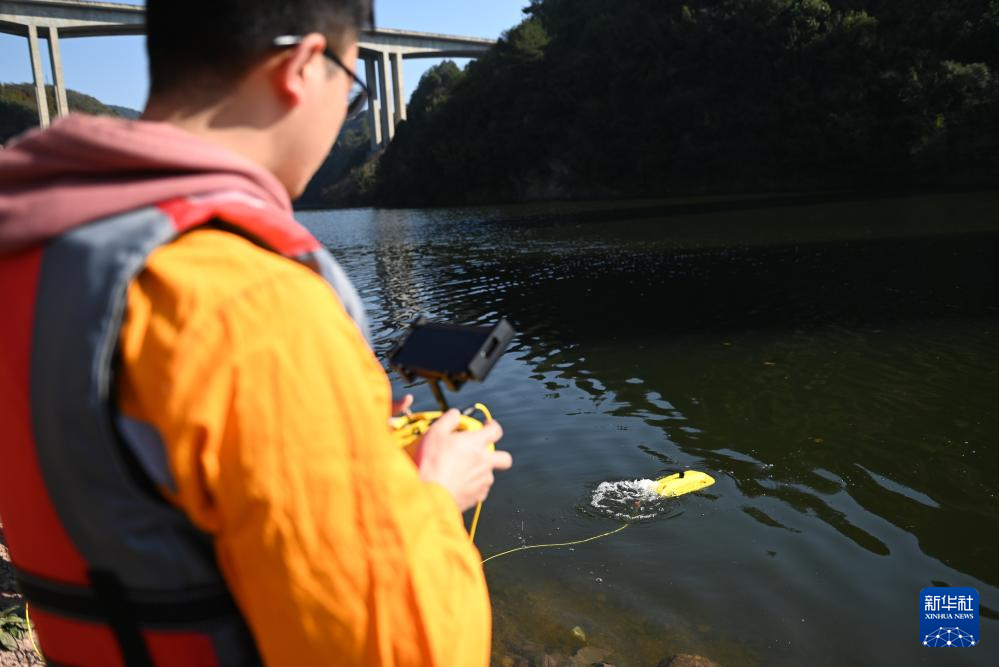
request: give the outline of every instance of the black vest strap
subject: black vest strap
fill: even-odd
[[[182,628],[224,618],[238,611],[227,589],[214,587],[163,592],[147,592],[124,589],[115,577],[113,583],[106,572],[90,571],[92,587],[71,585],[43,579],[16,569],[15,573],[22,592],[31,604],[56,614],[83,620],[109,622],[109,609],[126,607],[131,620],[138,626],[156,628]]]
[[[124,589],[117,577],[109,571],[90,570],[89,574],[96,600],[102,610],[107,623],[115,636],[125,664],[129,667],[153,667],[153,661]]]

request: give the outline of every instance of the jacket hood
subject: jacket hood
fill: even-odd
[[[44,241],[81,224],[183,196],[222,191],[239,191],[290,214],[291,204],[286,190],[270,172],[242,157],[166,123],[127,120],[73,114],[56,122],[48,130],[34,130],[11,142],[0,154],[0,254],[10,253]]]

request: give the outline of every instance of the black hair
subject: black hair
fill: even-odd
[[[151,95],[182,91],[224,92],[236,84],[251,66],[271,49],[274,38],[284,35],[304,35],[317,32],[326,36],[335,50],[366,27],[373,27],[373,0],[146,0],[146,26]]]

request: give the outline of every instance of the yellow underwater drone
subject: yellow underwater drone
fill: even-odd
[[[697,471],[683,471],[656,480],[656,486],[655,490],[658,495],[664,497],[675,497],[700,490],[714,484],[715,480],[705,473]]]

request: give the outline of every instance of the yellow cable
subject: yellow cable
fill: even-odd
[[[469,533],[470,537],[470,541],[474,542],[474,540],[483,503],[479,502],[476,507]],[[487,421],[492,419],[491,414],[487,407],[481,403],[476,403],[474,407],[485,415]],[[495,444],[490,442],[490,449],[495,452]]]
[[[589,542],[618,533],[631,525],[626,523],[613,530],[585,539],[562,543],[534,545],[526,545],[505,551],[486,558],[481,562],[484,564],[491,560],[520,551],[532,549],[549,548],[572,546]]]
[[[474,540],[479,519],[483,503],[479,502],[476,506],[475,512],[473,518],[469,532],[470,539],[474,544]]]
[[[40,660],[45,661],[44,657],[41,652],[36,642],[30,618],[28,602],[25,602],[25,619],[29,638],[33,649]]]

